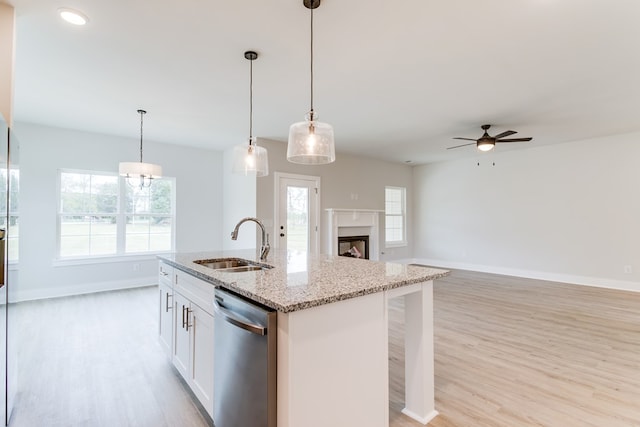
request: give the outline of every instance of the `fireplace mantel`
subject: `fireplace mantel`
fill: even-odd
[[[328,216],[328,249],[327,253],[330,255],[339,255],[338,240],[338,236],[347,236],[367,234],[369,237],[369,259],[374,260],[379,260],[379,255],[380,251],[379,246],[379,214],[385,211],[370,209],[339,209],[332,208],[326,209]]]

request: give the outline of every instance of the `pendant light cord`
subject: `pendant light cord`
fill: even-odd
[[[310,104],[311,102],[310,108],[310,120],[312,121],[314,120],[313,113],[314,112],[313,105],[313,96],[314,92],[313,81],[313,56],[314,58],[313,49],[313,1],[315,0],[311,0],[310,15],[310,51],[311,55],[310,64]]]
[[[251,59],[250,62],[250,121],[249,144],[252,145],[252,132],[253,112],[252,102],[253,96],[253,74],[252,70],[253,64],[253,59]]]
[[[142,164],[143,160],[143,117],[146,112],[147,111],[141,110],[137,110],[140,114],[140,161]]]

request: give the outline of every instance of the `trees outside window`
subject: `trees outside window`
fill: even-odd
[[[173,250],[174,220],[174,178],[155,179],[150,187],[140,188],[129,185],[124,178],[114,174],[98,172],[59,171],[58,254],[59,258],[100,256],[169,251]]]

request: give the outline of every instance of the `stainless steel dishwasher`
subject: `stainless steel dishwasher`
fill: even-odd
[[[214,409],[213,418],[215,427],[276,427],[276,402],[277,312],[222,289],[216,289],[214,305],[215,310],[214,391]]]

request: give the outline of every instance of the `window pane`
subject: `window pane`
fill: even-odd
[[[117,254],[120,247],[126,253],[156,251],[167,251],[172,249],[174,214],[174,180],[166,178],[154,180],[150,187],[143,188],[126,184],[126,180],[114,174],[106,173],[92,173],[60,172],[60,208],[59,221],[60,257]],[[124,236],[124,243],[118,240]]]
[[[149,250],[154,251],[166,251],[171,250],[171,236],[170,232],[165,234],[151,234],[149,244]]]
[[[140,252],[149,250],[150,217],[146,216],[139,216],[126,216],[126,229],[125,252]]]
[[[385,240],[389,243],[402,243],[405,239],[405,195],[406,189],[400,188],[387,187],[385,190]]]
[[[10,196],[9,205],[9,210],[11,214],[17,214],[18,210],[19,196],[19,170],[11,170],[9,175],[10,179],[9,185],[10,189],[9,198]],[[6,210],[6,198],[7,196],[6,189],[3,184],[0,189],[0,210],[4,213]],[[5,169],[0,169],[0,182],[4,183],[6,182],[7,170]]]
[[[60,231],[61,236],[88,236],[90,233],[90,225],[91,227],[90,217],[80,216],[63,216],[61,219],[61,233]]]
[[[88,213],[90,209],[90,195],[81,193],[62,193],[61,196],[60,208],[62,213]]]
[[[66,236],[61,238],[60,256],[81,256],[90,254],[90,241],[89,236]]]
[[[61,175],[61,193],[89,193],[89,186],[90,174],[70,173],[63,172]]]
[[[132,235],[127,235],[126,240],[126,253],[149,251],[149,234],[134,234]]]
[[[105,175],[74,173],[61,173],[61,180],[60,211],[63,213],[117,213],[118,177],[113,175]]]
[[[147,187],[142,188],[129,185],[127,185],[126,190],[126,213],[145,213],[149,212],[149,188]]]
[[[60,256],[82,256],[112,254],[117,253],[117,225],[115,216],[62,216],[60,224],[61,245]]]
[[[116,237],[115,235],[100,235],[98,236],[92,236],[90,242],[90,251],[92,255],[97,255],[112,254],[116,253],[117,248]]]
[[[288,205],[287,212],[287,249],[307,252],[309,247],[309,223],[309,191],[307,187],[299,187],[287,186],[287,201]]]
[[[172,202],[171,192],[172,188],[171,181],[158,179],[153,181],[150,190],[150,212],[160,214],[172,214],[171,200]]]

